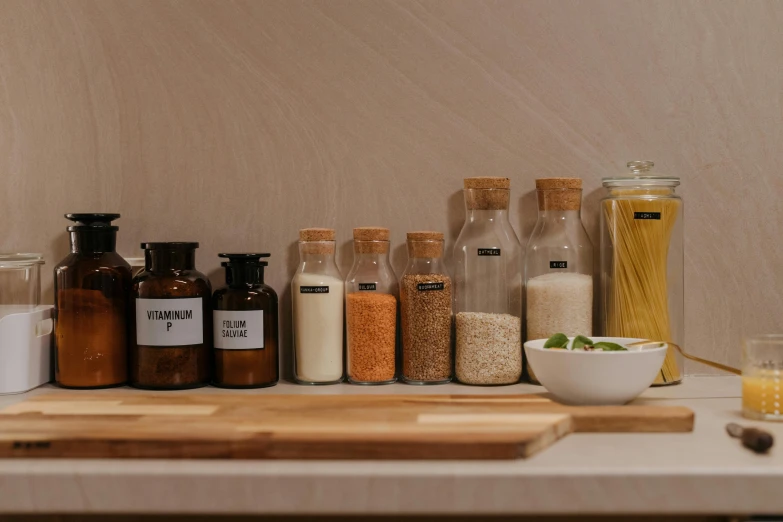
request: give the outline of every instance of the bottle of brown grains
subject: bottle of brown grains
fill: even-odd
[[[200,387],[208,384],[211,376],[212,342],[211,285],[206,276],[195,269],[195,253],[198,243],[176,243],[144,243],[145,255],[145,270],[134,277],[133,282],[134,303],[130,306],[131,314],[130,324],[134,327],[131,342],[131,386],[147,389],[184,389]]]
[[[401,281],[400,296],[402,331],[402,380],[412,384],[431,384],[446,383],[451,380],[453,359],[451,338],[452,324],[452,283],[442,260],[444,237],[441,232],[409,232],[407,236],[408,262]]]
[[[377,227],[354,228],[354,262],[346,280],[347,364],[347,375],[349,382],[357,384],[380,384],[391,383],[396,380],[396,343],[398,283],[389,261],[389,229]]]

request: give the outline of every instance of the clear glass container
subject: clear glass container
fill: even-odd
[[[444,236],[441,232],[408,232],[407,237],[408,263],[401,279],[400,290],[400,300],[402,335],[402,379],[409,384],[434,384],[445,383],[451,380],[453,363],[452,348],[452,283],[442,259]]]
[[[783,335],[759,335],[744,339],[742,349],[742,400],[743,416],[754,420],[777,421],[783,421],[783,343]]]
[[[343,350],[345,283],[335,262],[336,236],[334,229],[310,228],[300,230],[299,252],[300,263],[292,280],[294,352],[294,377],[299,384],[332,384],[341,382],[344,374],[343,359]]]
[[[354,262],[345,282],[347,347],[346,356],[348,382],[356,384],[386,384],[396,381],[396,361],[397,357],[396,342],[398,306],[397,297],[399,293],[398,282],[389,262],[389,229],[377,227],[354,228]]]
[[[604,336],[639,338],[676,343],[688,352],[684,344],[684,308],[683,203],[674,190],[680,183],[679,178],[652,176],[653,163],[649,161],[636,161],[628,163],[632,176],[604,178],[603,184],[608,194],[601,200],[600,223],[600,253],[601,295],[599,303],[601,321]],[[666,385],[681,382],[683,374],[683,358],[674,348],[670,347],[663,366],[653,385]]]
[[[593,247],[581,220],[582,179],[577,178],[544,178],[536,180],[538,207],[538,219],[526,248],[525,265],[526,313],[526,340],[548,338],[557,333],[562,333],[570,337],[581,335],[590,336],[593,332]],[[527,374],[530,382],[538,383],[533,369],[526,360]]]
[[[521,332],[522,300],[522,277],[521,272],[522,248],[509,220],[510,182],[509,178],[480,177],[464,179],[464,193],[467,217],[454,248],[455,318],[456,327],[455,374],[459,381],[467,384],[486,385],[512,384],[519,380],[522,370]]]
[[[33,253],[9,253],[0,255],[0,318],[15,313],[30,312],[40,305],[41,295],[41,284],[40,271],[44,261],[41,254]]]

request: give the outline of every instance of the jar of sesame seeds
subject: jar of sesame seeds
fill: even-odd
[[[346,358],[348,381],[355,384],[383,384],[396,382],[396,341],[398,302],[398,282],[389,262],[389,229],[377,227],[354,228],[354,262],[345,282],[347,347]]]
[[[521,332],[522,303],[521,246],[509,220],[510,182],[508,178],[478,177],[464,179],[464,193],[466,208],[466,221],[454,247],[455,319],[455,375],[461,383],[479,385],[496,385],[517,383],[522,371]]]
[[[453,357],[451,340],[452,320],[452,281],[447,272],[442,258],[443,252],[444,234],[439,232],[410,232],[406,235],[409,260],[401,280],[400,297],[402,332],[402,379],[409,384],[436,384],[449,382],[451,378]]]

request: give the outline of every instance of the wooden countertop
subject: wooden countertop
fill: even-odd
[[[778,445],[767,456],[754,455],[725,434],[724,425],[734,420],[750,426],[740,415],[740,381],[738,377],[689,377],[679,386],[649,389],[637,402],[688,406],[696,412],[695,431],[687,434],[573,434],[528,460],[480,462],[264,461],[0,460],[0,513],[195,513],[272,514],[345,513],[379,514],[420,513],[574,514],[589,513],[687,513],[710,514],[783,512],[783,424],[760,423],[777,437]],[[307,387],[284,383],[272,388],[244,393],[289,394],[531,393],[543,390],[530,385],[484,388],[455,385],[413,387],[400,384],[380,387],[351,386]],[[80,393],[47,386],[26,394],[0,397],[0,408],[40,393]],[[194,392],[210,394],[237,393],[209,387]]]

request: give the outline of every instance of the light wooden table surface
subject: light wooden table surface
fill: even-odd
[[[696,412],[695,432],[684,434],[573,434],[528,460],[511,461],[433,462],[314,461],[0,460],[0,513],[202,514],[359,514],[363,515],[436,514],[570,515],[585,514],[688,514],[783,513],[783,451],[777,446],[765,457],[751,453],[725,434],[724,425],[732,420],[747,423],[740,417],[740,381],[737,377],[690,377],[680,386],[649,389],[637,402],[688,406]],[[284,383],[273,388],[248,393],[368,394],[453,393],[488,394],[541,392],[542,388],[528,385],[488,388],[453,385],[415,388],[403,385],[370,388],[345,385],[326,387],[305,387]],[[80,393],[47,386],[24,395],[0,397],[0,408],[37,393]],[[763,427],[783,441],[783,424],[765,423]],[[194,393],[216,394],[232,392],[205,387]]]

